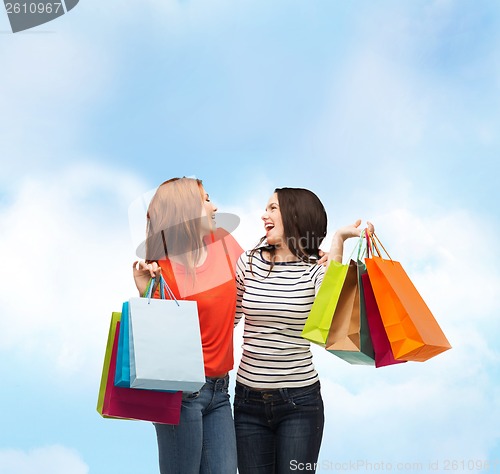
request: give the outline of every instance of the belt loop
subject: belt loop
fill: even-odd
[[[283,400],[286,401],[289,399],[288,389],[286,388],[280,388],[280,394]]]
[[[225,389],[227,384],[228,384],[228,377],[226,376],[220,378],[216,378],[215,383],[215,389],[217,390],[221,390],[221,391]]]

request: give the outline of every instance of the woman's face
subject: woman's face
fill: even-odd
[[[279,205],[277,193],[274,193],[268,201],[265,212],[262,216],[262,219],[264,223],[264,227],[268,244],[280,246],[286,245],[284,230],[281,213]]]
[[[216,226],[215,215],[217,208],[210,200],[209,196],[203,188],[202,191],[203,201],[202,214],[201,225],[201,229],[202,235],[207,235],[216,230]]]

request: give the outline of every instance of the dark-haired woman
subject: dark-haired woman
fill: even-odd
[[[294,188],[277,188],[269,200],[262,218],[264,225],[265,235],[257,247],[243,254],[238,261],[236,275],[238,293],[236,323],[244,315],[243,355],[237,372],[234,407],[239,474],[284,474],[294,470],[315,471],[323,433],[324,413],[318,375],[313,365],[309,342],[300,336],[302,329],[324,276],[325,268],[317,263],[319,247],[326,234],[327,220],[325,209],[316,195],[309,190]],[[346,239],[360,235],[360,220],[354,224],[341,228],[334,235],[328,258],[342,261],[343,245]]]

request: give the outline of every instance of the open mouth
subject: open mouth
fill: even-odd
[[[267,223],[264,225],[266,232],[267,232],[274,228],[274,225],[271,223]]]

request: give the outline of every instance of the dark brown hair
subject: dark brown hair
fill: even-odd
[[[327,215],[323,205],[318,197],[311,191],[301,188],[278,188],[273,191],[277,194],[284,230],[286,244],[290,251],[300,260],[306,262],[314,261],[317,259],[320,245],[326,235],[327,227]],[[275,246],[270,246],[265,249],[270,252],[272,265],[274,264],[275,252]],[[251,251],[251,258],[265,240],[264,236],[255,248]]]

